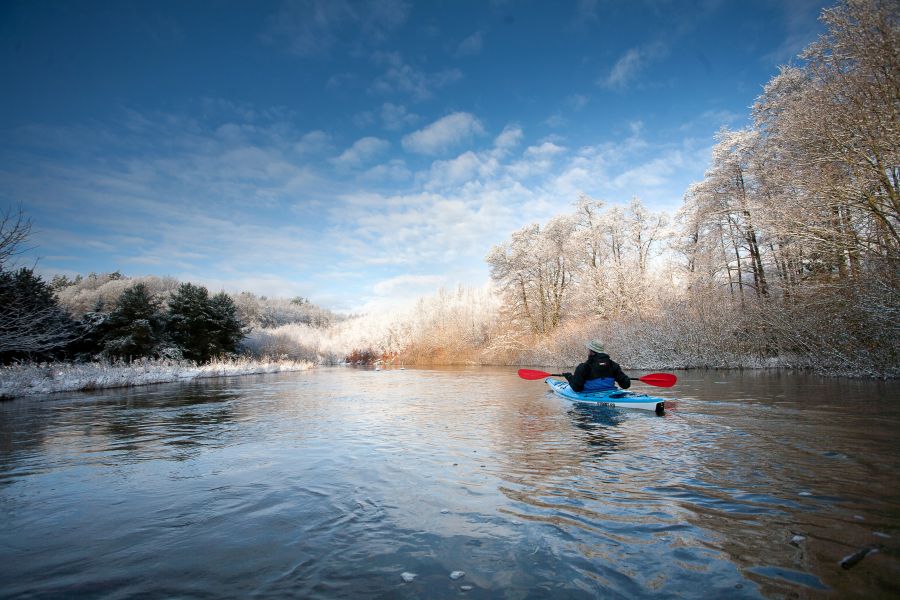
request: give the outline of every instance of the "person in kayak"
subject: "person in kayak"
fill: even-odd
[[[562,373],[573,391],[578,392],[604,391],[616,389],[616,384],[625,389],[630,388],[631,380],[622,370],[620,365],[615,362],[605,353],[602,344],[598,341],[594,340],[587,343],[586,346],[589,352],[587,360],[577,366],[574,373]]]

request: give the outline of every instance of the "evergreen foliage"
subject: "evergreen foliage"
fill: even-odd
[[[221,291],[210,299],[210,312],[213,337],[212,341],[216,349],[214,354],[229,353],[236,353],[238,344],[244,336],[242,324],[238,317],[236,305],[230,296]]]
[[[0,362],[6,364],[13,360],[27,358],[40,360],[57,357],[63,348],[75,335],[74,323],[66,312],[59,307],[49,285],[31,269],[23,268],[16,271],[4,271],[0,265]]]
[[[169,333],[171,340],[182,349],[184,357],[199,362],[205,362],[212,356],[209,331],[211,323],[208,309],[209,305],[208,290],[204,287],[186,283],[180,285],[170,300],[168,313]]]
[[[104,323],[105,334],[103,338],[104,352],[108,356],[130,360],[140,358],[156,356],[165,341],[165,315],[161,308],[161,301],[152,294],[146,285],[139,283],[127,289],[121,295],[115,308]]]
[[[95,359],[101,356],[104,349],[104,339],[106,335],[109,313],[104,310],[104,305],[103,301],[98,301],[95,309],[84,314],[75,324],[78,334],[67,349],[70,356],[77,361],[86,361]]]
[[[169,302],[169,334],[171,339],[182,351],[184,357],[202,364],[217,356],[227,353],[233,353],[244,334],[234,303],[226,294],[222,293],[210,298],[207,288],[184,282],[175,292]]]

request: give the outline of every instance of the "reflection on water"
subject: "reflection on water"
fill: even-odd
[[[544,597],[889,597],[898,593],[900,509],[897,387],[894,383],[829,380],[794,374],[699,372],[679,373],[679,385],[658,395],[678,399],[677,408],[660,417],[644,411],[620,411],[569,405],[538,383],[518,379],[513,369],[370,370],[322,369],[314,372],[225,379],[0,403],[0,597],[167,596],[349,598]],[[870,545],[880,549],[846,571],[840,559]]]

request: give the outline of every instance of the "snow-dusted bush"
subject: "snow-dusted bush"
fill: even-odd
[[[310,362],[266,359],[252,359],[244,357],[230,360],[214,360],[200,367],[189,361],[145,360],[128,363],[121,362],[65,363],[24,364],[0,367],[0,398],[10,398],[47,393],[136,386],[157,383],[192,380],[202,378],[306,370],[312,366]]]

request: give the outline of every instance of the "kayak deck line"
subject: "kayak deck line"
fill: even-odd
[[[629,408],[654,411],[657,415],[663,415],[665,408],[665,399],[634,392],[618,389],[587,392],[574,392],[567,382],[554,379],[549,377],[544,380],[556,395],[573,402],[608,408]]]

